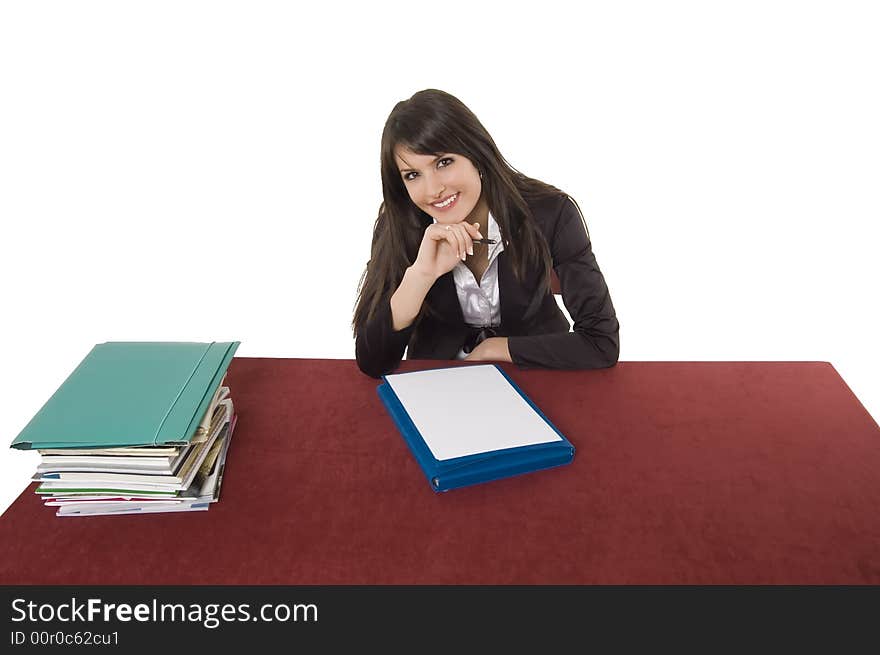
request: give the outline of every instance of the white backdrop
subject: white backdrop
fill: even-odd
[[[4,373],[0,378],[0,437],[8,444],[95,343],[110,340],[242,340],[239,356],[352,358],[351,313],[381,195],[378,159],[381,128],[394,103],[425,87],[454,93],[475,111],[514,167],[566,190],[580,202],[621,321],[621,360],[829,360],[875,419],[880,415],[877,227],[880,216],[879,12],[871,2],[540,2],[336,3],[320,10],[288,2],[7,2],[0,5],[0,200]],[[38,456],[2,447],[0,451],[0,509],[5,509],[26,485]]]

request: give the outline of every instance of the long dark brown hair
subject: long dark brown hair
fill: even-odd
[[[474,114],[457,98],[441,90],[427,89],[416,93],[409,99],[397,103],[386,121],[381,140],[381,174],[383,201],[374,227],[370,259],[358,285],[358,296],[352,324],[355,334],[370,320],[381,303],[388,300],[400,283],[407,267],[415,261],[425,229],[433,222],[430,216],[415,205],[410,198],[395,160],[395,150],[399,145],[421,155],[457,154],[468,158],[482,175],[482,194],[498,226],[516,278],[522,280],[531,266],[542,271],[541,286],[550,289],[551,259],[548,246],[531,214],[525,198],[566,195],[559,189],[518,172],[501,155],[493,139]],[[421,312],[431,312],[425,301]]]

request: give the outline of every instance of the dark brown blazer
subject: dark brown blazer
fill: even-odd
[[[617,362],[619,351],[619,325],[607,286],[592,251],[589,237],[579,211],[571,198],[564,196],[537,199],[528,202],[534,218],[549,245],[554,269],[559,280],[563,302],[573,321],[572,329],[551,292],[538,288],[539,270],[531,271],[522,282],[517,281],[504,251],[498,257],[501,325],[495,329],[497,336],[508,336],[508,346],[513,362],[519,366],[564,369],[586,369],[612,366]],[[392,372],[398,366],[406,348],[408,359],[454,359],[474,331],[465,324],[451,271],[435,281],[425,300],[432,311],[424,313],[411,325],[397,333],[393,329],[389,295],[372,318],[356,335],[356,359],[361,370],[374,378]]]

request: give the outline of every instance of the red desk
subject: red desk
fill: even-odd
[[[229,452],[221,500],[206,513],[78,518],[58,518],[27,489],[0,519],[0,583],[5,584],[747,584],[880,584],[880,429],[828,363],[622,363],[608,370],[563,372],[503,367],[578,449],[572,465],[440,494],[434,494],[376,395],[377,381],[362,375],[350,360],[234,359],[228,378],[240,419]],[[404,362],[401,371],[449,364],[437,362]]]

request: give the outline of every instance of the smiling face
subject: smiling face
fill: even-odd
[[[482,186],[479,172],[469,159],[461,155],[450,153],[441,153],[437,155],[421,155],[399,146],[395,151],[395,160],[405,187],[413,203],[441,224],[453,224],[466,220],[470,222],[478,221],[485,203],[481,202]]]

